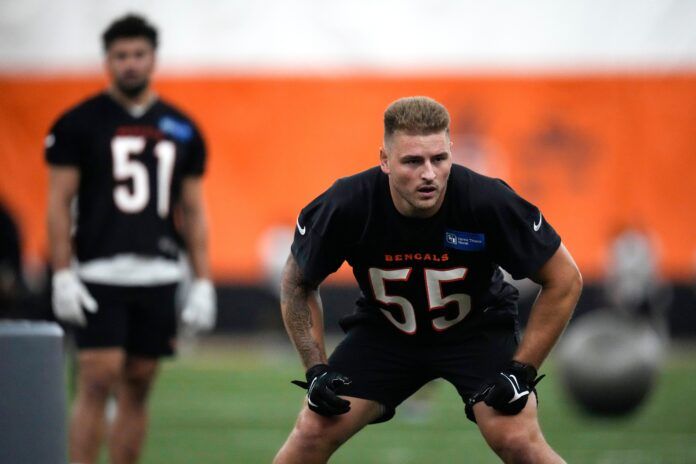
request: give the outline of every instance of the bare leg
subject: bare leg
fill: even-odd
[[[79,364],[77,395],[73,404],[73,411],[70,423],[69,440],[71,462],[77,462],[81,464],[93,464],[97,460],[104,430],[104,413],[106,401],[118,382],[119,375],[125,358],[124,352],[119,348],[110,348],[106,349],[90,349],[80,351],[78,355],[78,366]]]
[[[283,446],[275,457],[274,464],[313,464],[326,463],[331,455],[346,441],[365,426],[380,416],[382,409],[380,404],[370,400],[348,397],[343,397],[351,401],[351,410],[343,415],[331,417],[324,417],[313,412],[305,405],[301,410],[294,428]]]
[[[157,373],[159,362],[155,358],[128,357],[117,390],[117,414],[110,431],[109,446],[111,464],[132,464],[137,462],[142,450],[148,424],[147,399]]]
[[[503,415],[482,402],[475,404],[474,410],[479,428],[487,443],[505,463],[525,464],[530,463],[542,463],[556,464],[565,462],[548,444],[543,436],[538,422],[536,396],[532,394],[525,408],[517,415]]]

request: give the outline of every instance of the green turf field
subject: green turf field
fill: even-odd
[[[288,382],[300,375],[299,362],[287,344],[272,343],[263,345],[234,342],[201,345],[195,350],[165,364],[152,401],[151,429],[143,460],[143,464],[210,463],[268,463],[287,435],[302,401],[302,391]],[[542,405],[540,411],[542,426],[549,441],[570,463],[696,463],[696,348],[673,350],[658,386],[648,403],[633,416],[619,420],[599,420],[581,416],[566,400],[556,381],[551,361],[543,370],[549,375],[539,386]],[[404,407],[400,408],[395,419],[385,424],[369,426],[340,450],[331,463],[486,463],[499,461],[485,445],[475,426],[465,418],[459,397],[449,384],[436,382],[430,390],[430,410],[415,416]]]

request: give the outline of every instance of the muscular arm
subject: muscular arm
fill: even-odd
[[[318,288],[308,284],[303,280],[300,269],[294,257],[290,255],[283,269],[281,285],[281,310],[286,330],[293,344],[297,350],[306,369],[318,364],[326,364],[327,360],[324,343],[323,310]]]
[[[555,253],[542,267],[532,279],[543,286],[533,306],[523,339],[514,357],[518,361],[535,366],[538,369],[546,358],[566,326],[574,310],[582,289],[582,277],[572,257],[562,243]]]
[[[71,203],[78,190],[80,178],[80,173],[78,169],[73,167],[51,167],[49,171],[49,182],[47,222],[49,247],[51,263],[54,271],[70,267],[72,253],[71,244]]]
[[[208,230],[204,207],[202,184],[202,179],[199,177],[188,177],[183,180],[181,197],[182,227],[182,233],[186,246],[188,255],[195,277],[200,278],[209,278],[209,268],[207,248],[207,244]]]

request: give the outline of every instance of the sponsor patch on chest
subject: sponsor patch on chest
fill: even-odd
[[[445,247],[463,251],[481,251],[485,250],[485,234],[469,232],[459,231],[452,229],[446,229],[445,232],[444,241]]]
[[[188,142],[194,136],[193,127],[185,121],[169,116],[163,116],[159,122],[159,129],[163,132],[170,135],[171,137],[180,142]]]

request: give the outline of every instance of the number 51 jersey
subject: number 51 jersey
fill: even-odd
[[[482,327],[502,326],[517,328],[517,289],[504,281],[500,265],[518,279],[533,275],[558,249],[562,240],[535,206],[521,198],[503,181],[483,176],[462,166],[453,164],[442,206],[434,216],[424,219],[403,217],[396,209],[391,198],[387,176],[377,167],[337,181],[334,185],[304,208],[299,215],[292,250],[305,279],[317,285],[345,261],[350,264],[361,291],[355,314],[342,319],[341,324],[345,331],[356,324],[370,324],[382,327],[384,331],[414,342],[454,342]]]
[[[203,139],[192,121],[175,108],[158,99],[139,117],[132,115],[105,92],[85,101],[62,115],[54,125],[46,140],[46,159],[52,166],[73,166],[80,170],[80,179],[75,237],[75,249],[78,260],[83,262],[120,255],[133,255],[177,260],[181,241],[176,229],[173,212],[179,200],[183,178],[187,176],[201,176],[204,171],[206,153]]]

